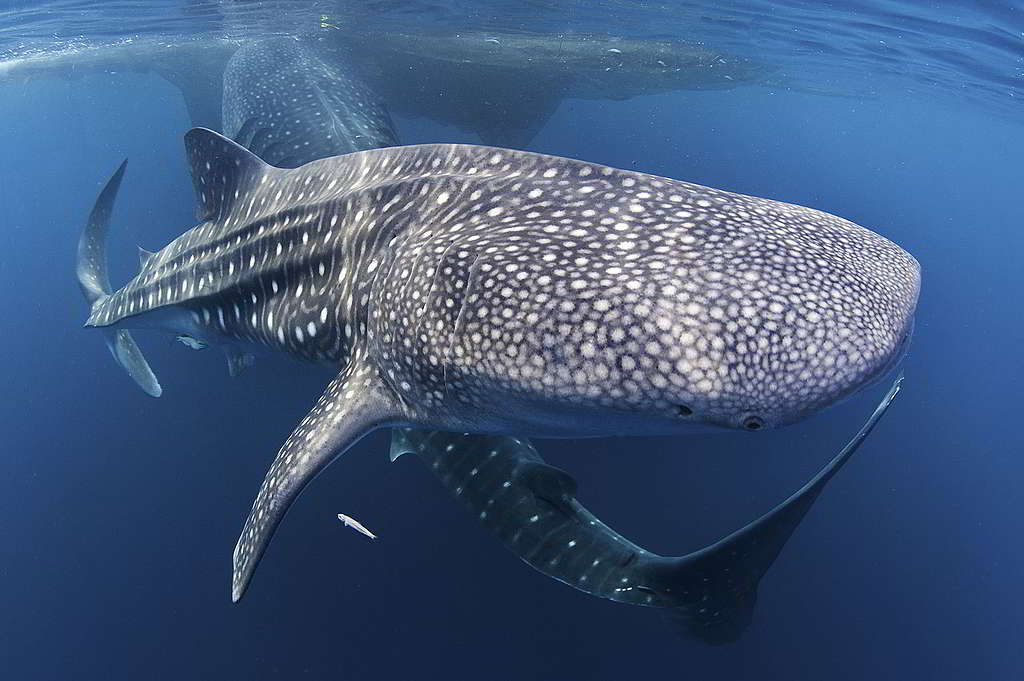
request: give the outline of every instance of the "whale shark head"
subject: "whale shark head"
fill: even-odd
[[[699,204],[681,212],[691,214],[693,249],[683,248],[670,258],[676,262],[675,277],[665,277],[662,284],[645,283],[646,297],[631,305],[630,289],[649,276],[625,279],[608,310],[583,320],[581,327],[604,329],[580,345],[581,365],[575,370],[589,377],[582,392],[618,395],[616,409],[638,409],[664,421],[664,428],[641,425],[644,430],[702,430],[706,427],[759,431],[796,423],[869,386],[890,371],[906,355],[920,286],[920,266],[914,258],[893,243],[848,221],[817,211],[775,203],[759,217],[756,200],[733,195],[725,212],[716,200],[705,212]],[[604,271],[625,272],[630,268],[619,261]],[[713,244],[713,254],[695,244]],[[636,275],[646,267],[637,262]]]
[[[520,411],[550,415],[545,424],[566,422],[597,434],[671,433],[723,428],[757,432],[799,422],[870,385],[890,371],[904,357],[911,335],[920,282],[918,261],[891,242],[850,222],[817,211],[774,205],[774,232],[747,228],[719,213],[680,210],[695,220],[682,248],[669,250],[656,259],[657,242],[618,240],[619,246],[647,253],[639,259],[589,257],[577,248],[570,258],[533,268],[534,283],[520,297],[527,299],[510,308],[508,299],[517,295],[516,271],[478,259],[468,300],[458,312],[463,327],[451,343],[450,359],[440,385],[427,380],[425,386],[460,393],[528,393],[542,404]],[[559,425],[548,431],[542,425],[534,435],[559,435]],[[491,310],[491,316],[479,324],[480,310]],[[731,196],[733,204],[747,199]]]
[[[845,220],[811,209],[783,206],[788,215],[772,239],[765,230],[755,237],[720,231],[719,242],[732,242],[736,250],[724,249],[721,263],[703,274],[702,296],[692,293],[676,306],[675,328],[682,326],[670,371],[661,377],[654,371],[647,380],[657,389],[649,406],[669,412],[667,418],[753,432],[794,424],[856,393],[888,374],[905,357],[912,334],[920,284],[920,265],[911,255],[882,237]],[[652,351],[646,361],[665,369],[669,364]],[[723,285],[718,274],[729,271],[728,285]]]
[[[548,436],[672,433],[714,427],[756,431],[794,423],[844,398],[876,380],[900,358],[908,343],[921,280],[917,260],[891,241],[849,221],[821,211],[574,160],[475,147],[422,194],[423,237],[413,232],[397,242],[389,279],[379,287],[371,329],[395,389],[407,403],[453,412],[449,427]],[[409,163],[425,165],[433,149],[410,153]],[[471,183],[458,175],[473,170]]]
[[[653,397],[648,406],[668,411],[668,419],[754,432],[796,423],[867,387],[891,371],[907,353],[920,286],[920,265],[911,255],[888,240],[849,221],[816,210],[733,195],[728,208],[716,200],[704,214],[699,204],[689,211],[698,224],[694,238],[716,243],[714,260],[696,256],[690,262],[702,262],[702,269],[695,270],[700,287],[684,281],[660,306],[675,313],[664,321],[655,314],[653,327],[671,325],[678,343],[667,352],[648,320],[632,320],[629,328],[646,327],[641,342],[648,345],[638,358],[628,353],[617,361],[671,369],[666,373],[651,371],[647,378]]]

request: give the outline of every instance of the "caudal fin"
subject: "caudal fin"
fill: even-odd
[[[903,378],[901,373],[875,410],[857,433],[835,457],[813,478],[794,494],[763,516],[714,544],[694,553],[676,558],[667,558],[653,570],[664,584],[674,584],[681,602],[668,611],[670,619],[682,628],[685,634],[712,644],[726,643],[735,640],[746,628],[751,620],[759,583],[826,485],[865,440],[900,390]]]
[[[662,556],[645,550],[605,525],[576,500],[576,482],[565,472],[545,464],[527,439],[412,429],[394,429],[391,459],[407,452],[415,453],[488,529],[496,533],[508,548],[535,569],[586,593],[624,603],[662,608],[687,636],[712,644],[735,641],[750,622],[760,582],[824,487],[870,433],[900,388],[900,378],[857,434],[823,470],[797,492],[767,514],[711,546],[683,556]]]
[[[113,292],[108,275],[107,242],[111,213],[127,164],[125,159],[100,193],[89,216],[78,243],[76,274],[84,297],[94,310]],[[128,331],[121,329],[103,329],[106,343],[112,355],[144,392],[154,397],[160,397],[162,388],[138,346]]]

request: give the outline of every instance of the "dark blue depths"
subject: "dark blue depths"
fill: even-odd
[[[0,313],[6,384],[0,496],[0,669],[11,679],[289,679],[293,678],[616,679],[666,673],[671,678],[772,679],[1013,679],[1024,663],[1017,640],[1024,603],[1017,579],[1024,565],[1019,539],[1019,383],[1024,322],[1015,300],[1024,285],[1019,178],[1024,139],[1020,128],[965,109],[936,108],[892,94],[874,102],[773,95],[762,89],[656,96],[619,103],[565,101],[530,148],[822,208],[863,224],[898,242],[922,261],[924,286],[904,392],[862,450],[827,490],[762,583],[752,626],[738,643],[714,648],[677,638],[656,613],[589,598],[528,569],[474,522],[413,457],[388,463],[386,436],[375,433],[313,483],[283,524],[245,600],[233,607],[229,599],[230,553],[254,492],[278,446],[327,382],[329,372],[269,357],[248,374],[231,382],[216,351],[192,352],[165,337],[138,335],[166,390],[160,401],[143,397],[110,361],[98,335],[77,327],[85,312],[72,276],[74,238],[100,184],[126,155],[132,160],[115,218],[115,282],[134,271],[135,243],[157,248],[192,223],[193,201],[179,140],[188,120],[174,90],[152,76],[91,77],[79,82],[31,82],[4,98],[0,200],[3,210]],[[852,435],[884,390],[882,385],[805,423],[770,433],[643,439],[539,442],[544,458],[577,477],[581,500],[623,534],[658,552],[684,553],[741,526],[799,487]],[[403,142],[475,140],[432,124],[395,118]],[[372,543],[337,522],[339,511],[356,517],[380,536]]]

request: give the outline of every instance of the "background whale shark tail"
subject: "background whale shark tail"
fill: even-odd
[[[676,558],[669,558],[653,570],[667,583],[673,581],[681,587],[682,603],[666,610],[667,618],[686,637],[695,638],[712,645],[728,643],[737,640],[751,622],[759,582],[774,562],[825,486],[866,439],[901,388],[903,377],[901,372],[880,403],[858,432],[836,456],[813,478],[800,489],[772,510],[741,529],[700,551]]]
[[[107,256],[107,238],[112,210],[127,163],[126,159],[107,183],[96,200],[79,240],[77,254],[76,273],[83,295],[93,309],[111,294],[112,288],[109,280]],[[102,328],[107,346],[115,360],[148,396],[159,397],[162,393],[162,388],[141,351],[129,332],[123,329]]]
[[[714,645],[736,641],[751,622],[758,585],[825,486],[866,438],[899,390],[899,378],[855,437],[806,485],[765,515],[712,545],[684,556],[663,556],[647,551],[605,525],[576,499],[576,482],[565,472],[544,463],[528,439],[404,428],[393,429],[391,459],[413,452],[504,544],[525,562],[546,575],[586,593],[615,601],[661,609],[684,636]]]

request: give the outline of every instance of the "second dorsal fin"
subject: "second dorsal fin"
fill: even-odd
[[[140,270],[145,269],[150,259],[155,255],[154,252],[149,251],[145,249],[140,246],[138,249],[138,253],[140,265]]]
[[[245,148],[216,132],[202,128],[194,128],[185,135],[186,153],[196,193],[201,219],[205,221],[220,221],[230,216],[237,200],[260,182],[264,175],[274,169]]]

